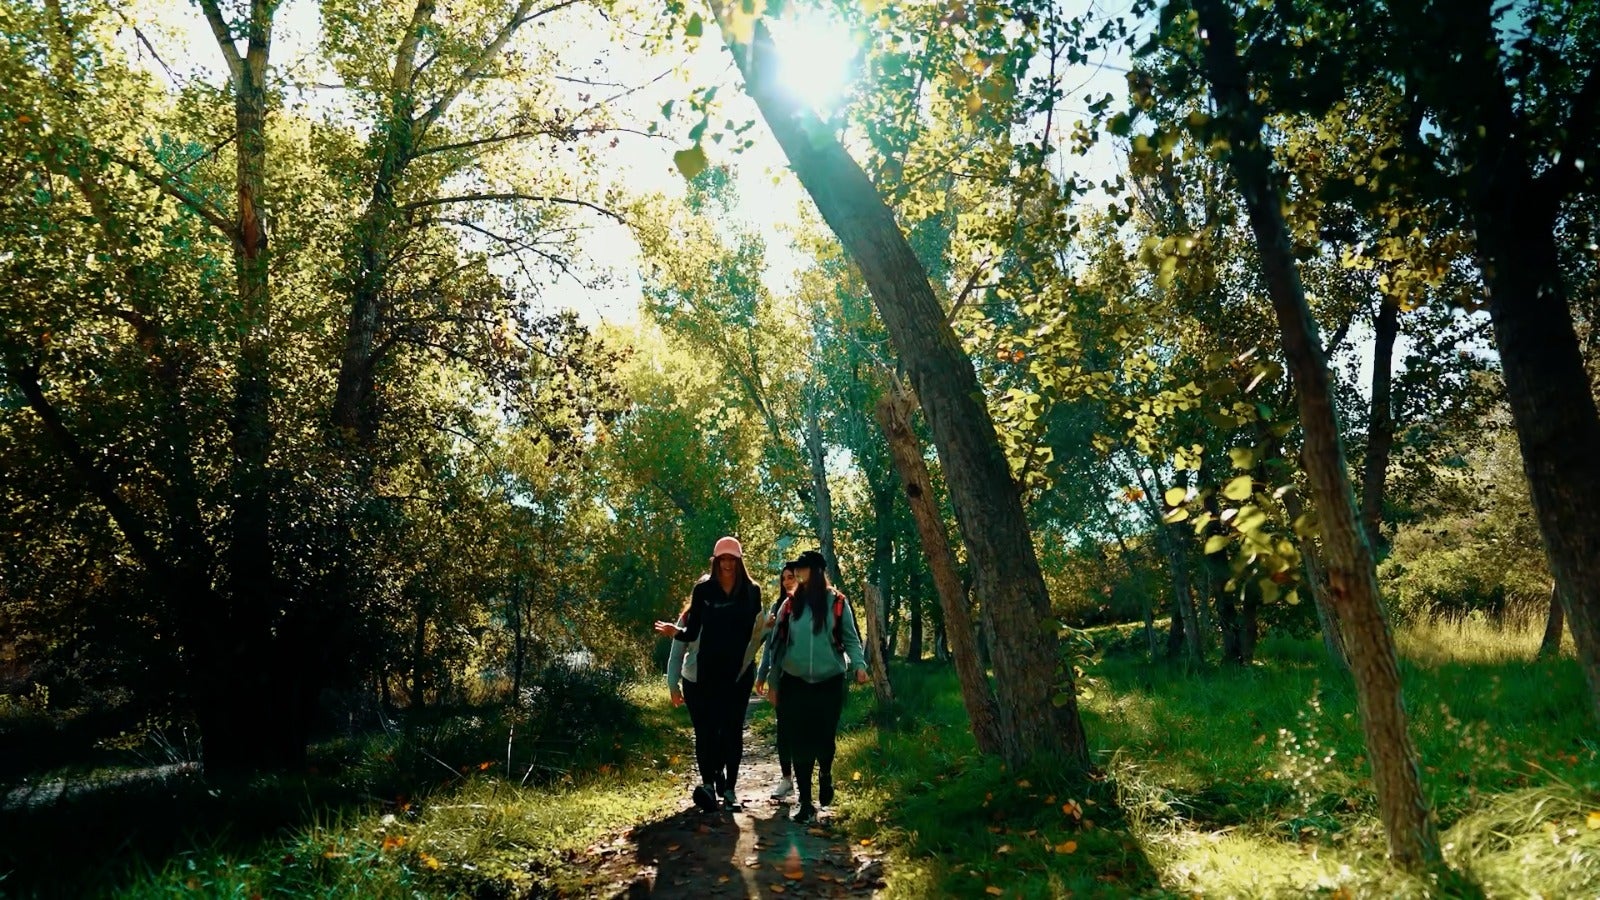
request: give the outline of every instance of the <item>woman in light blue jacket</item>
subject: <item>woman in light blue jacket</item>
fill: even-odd
[[[799,823],[815,821],[816,809],[812,802],[812,774],[816,766],[819,805],[830,806],[834,795],[832,771],[838,725],[845,699],[845,674],[853,671],[856,683],[867,683],[869,674],[854,616],[845,597],[827,583],[825,560],[819,551],[810,550],[793,562],[798,585],[777,616],[773,665],[781,674],[775,688],[769,690],[769,698],[781,711],[779,740],[791,754],[800,803],[792,818]]]

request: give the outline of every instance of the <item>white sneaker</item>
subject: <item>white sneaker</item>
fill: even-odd
[[[782,777],[772,791],[770,796],[776,800],[781,800],[786,799],[792,795],[794,791],[794,786],[790,777]]]

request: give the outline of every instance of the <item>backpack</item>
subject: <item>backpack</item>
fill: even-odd
[[[832,631],[832,643],[836,653],[844,654],[844,645],[842,627],[846,602],[844,595],[837,590],[833,590],[833,611],[835,619]],[[776,632],[775,640],[779,645],[788,640],[788,627],[792,616],[791,605],[793,599],[792,594],[784,598],[778,614],[778,622],[775,628]]]

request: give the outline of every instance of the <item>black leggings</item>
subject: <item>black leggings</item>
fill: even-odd
[[[812,805],[812,776],[814,765],[822,784],[831,784],[838,726],[845,698],[843,674],[813,684],[785,672],[780,678],[778,690],[779,724],[779,747],[787,750],[792,759],[801,805]]]
[[[706,683],[683,681],[684,700],[689,710],[695,733],[696,757],[702,783],[710,784],[719,792],[735,789],[743,752],[743,731],[755,674],[753,665],[735,683],[717,682]]]

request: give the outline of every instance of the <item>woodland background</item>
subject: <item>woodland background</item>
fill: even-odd
[[[1600,3],[1172,3],[1093,4],[936,2],[633,4],[620,0],[198,0],[193,4],[0,0],[0,504],[0,813],[33,837],[0,856],[0,891],[193,889],[197,858],[215,890],[514,892],[560,887],[575,802],[598,830],[657,810],[678,734],[653,685],[666,652],[647,624],[676,610],[717,536],[737,533],[764,585],[796,550],[820,545],[889,663],[853,706],[846,762],[867,772],[842,821],[899,854],[891,891],[1343,891],[1557,895],[1600,879],[1600,421],[1594,402],[1600,269],[1593,149],[1600,137]],[[962,832],[950,810],[1040,806],[1025,782],[1103,804],[1104,853],[1090,859],[1082,806],[1051,813],[1071,831],[1005,867],[986,863],[1019,822]],[[803,94],[824,72],[781,57],[804,25],[848,50],[835,95]],[[39,854],[89,823],[138,860],[84,864],[95,853]],[[460,791],[512,797],[500,827],[432,812]],[[1205,840],[1242,841],[1256,868],[1196,862]],[[134,808],[160,795],[171,824],[141,832]],[[305,33],[283,54],[273,29],[292,16]],[[637,313],[598,315],[608,296],[630,299]]]

